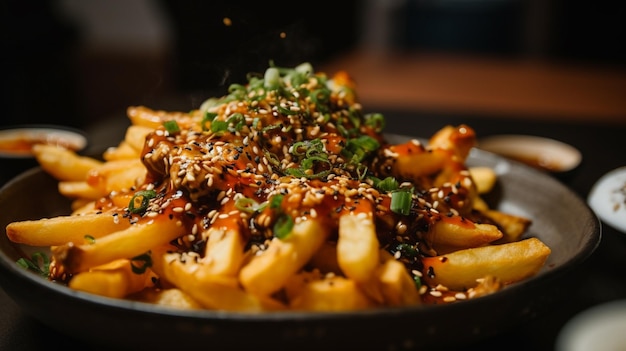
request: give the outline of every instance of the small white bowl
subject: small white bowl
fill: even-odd
[[[78,152],[84,150],[88,144],[88,140],[85,133],[79,130],[67,127],[52,125],[21,125],[8,127],[0,130],[0,158],[7,158],[22,159],[33,158],[32,150],[32,146],[36,144],[50,144],[63,146]]]
[[[614,300],[616,301],[606,302],[583,311],[579,313],[566,323],[557,336],[556,345],[556,351],[617,351],[626,350],[626,300]]]
[[[479,140],[478,145],[480,149],[495,153],[513,160],[521,162],[538,169],[557,174],[571,171],[577,167],[582,162],[582,155],[579,150],[572,146],[557,140],[553,139],[530,135],[522,135],[510,134],[508,135],[496,135],[483,138]]]
[[[589,205],[600,219],[612,227],[626,234],[626,165],[613,170],[602,176],[592,187],[589,193],[587,201]]]

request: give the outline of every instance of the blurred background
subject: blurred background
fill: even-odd
[[[529,69],[528,61],[538,81],[512,80],[510,85],[541,85],[544,70],[562,67],[584,69],[595,73],[573,81],[573,85],[603,84],[597,98],[614,120],[625,121],[626,99],[626,6],[623,2],[570,0],[414,0],[319,1],[304,3],[271,1],[81,0],[6,0],[2,3],[3,111],[2,124],[50,123],[84,127],[123,113],[128,105],[147,105],[154,108],[192,109],[198,106],[204,98],[225,93],[229,83],[245,81],[248,71],[262,71],[272,59],[278,66],[292,66],[305,61],[313,62],[315,68],[353,70],[356,80],[364,85],[364,95],[376,107],[385,105],[385,100],[375,99],[380,89],[398,84],[379,77],[374,79],[376,71],[391,79],[385,70],[393,66],[396,56],[380,61],[371,57],[397,55],[404,66],[422,62],[421,66],[410,68],[396,75],[414,84],[415,96],[406,96],[405,108],[435,108],[425,100],[439,101],[439,106],[458,104],[457,109],[474,107],[480,114],[480,105],[467,100],[451,100],[446,96],[471,94],[472,86],[461,80],[466,79],[478,84],[483,73],[506,77],[507,71],[487,71],[503,64]],[[480,76],[457,74],[452,69],[468,62],[467,71],[482,69]],[[563,106],[568,104],[564,99],[577,100],[576,95],[561,96]],[[484,90],[486,96],[500,89],[495,82],[492,90]],[[440,72],[429,76],[418,68],[425,67],[428,72]],[[500,105],[500,113],[516,113],[507,109]],[[431,87],[439,95],[430,97]],[[439,88],[427,79],[440,83]],[[412,68],[419,76],[411,76]]]

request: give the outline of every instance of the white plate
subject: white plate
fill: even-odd
[[[500,155],[552,173],[561,173],[571,171],[579,165],[582,159],[582,156],[579,150],[570,145],[557,140],[553,139],[530,135],[503,134],[486,137],[479,140],[478,148],[495,153]]]
[[[621,351],[626,350],[626,300],[615,300],[617,301],[608,302],[592,307],[576,315],[569,321],[565,325],[561,330],[557,338],[556,345],[556,351]]]
[[[588,197],[588,204],[602,221],[626,234],[626,166],[612,170],[601,177],[592,187]]]

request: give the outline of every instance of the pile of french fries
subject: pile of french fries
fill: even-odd
[[[433,303],[450,303],[493,293],[508,285],[536,275],[551,252],[538,238],[524,237],[532,220],[490,208],[481,196],[492,190],[498,177],[490,167],[465,167],[465,161],[476,139],[470,126],[445,126],[424,144],[415,139],[395,146],[385,142],[381,121],[363,113],[354,93],[354,84],[343,71],[329,78],[304,64],[293,69],[273,68],[221,99],[209,99],[201,108],[188,112],[159,111],[140,106],[127,109],[131,124],[120,144],[108,148],[98,160],[57,146],[37,145],[33,150],[42,169],[58,180],[58,192],[73,200],[72,213],[62,216],[12,222],[5,228],[10,241],[38,247],[50,247],[51,259],[48,278],[78,290],[109,297],[142,301],[171,307],[253,312],[282,310],[339,311]]]

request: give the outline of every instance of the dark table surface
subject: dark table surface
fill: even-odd
[[[575,146],[582,152],[583,162],[574,172],[559,180],[578,194],[582,200],[586,199],[593,184],[604,174],[616,168],[626,165],[626,123],[595,123],[593,118],[589,118],[588,122],[533,118],[527,119],[512,117],[500,118],[475,116],[445,115],[425,112],[401,111],[385,111],[369,108],[373,112],[383,112],[387,120],[386,132],[427,138],[445,124],[467,124],[473,127],[480,138],[496,134],[527,134],[551,137]],[[472,345],[467,345],[463,350],[495,350],[504,347],[508,350],[553,350],[557,336],[566,322],[582,311],[602,303],[626,298],[626,276],[622,267],[626,267],[626,235],[603,223],[601,243],[592,256],[580,265],[560,278],[571,283],[572,289],[564,292],[564,296],[551,306],[548,311],[514,328]],[[84,350],[97,349],[74,338],[60,333],[27,315],[0,289],[0,350],[41,350],[47,348],[77,347]],[[90,152],[97,153],[121,140],[129,121],[122,115],[94,125],[87,129],[92,141]],[[2,180],[9,176],[5,169]]]

